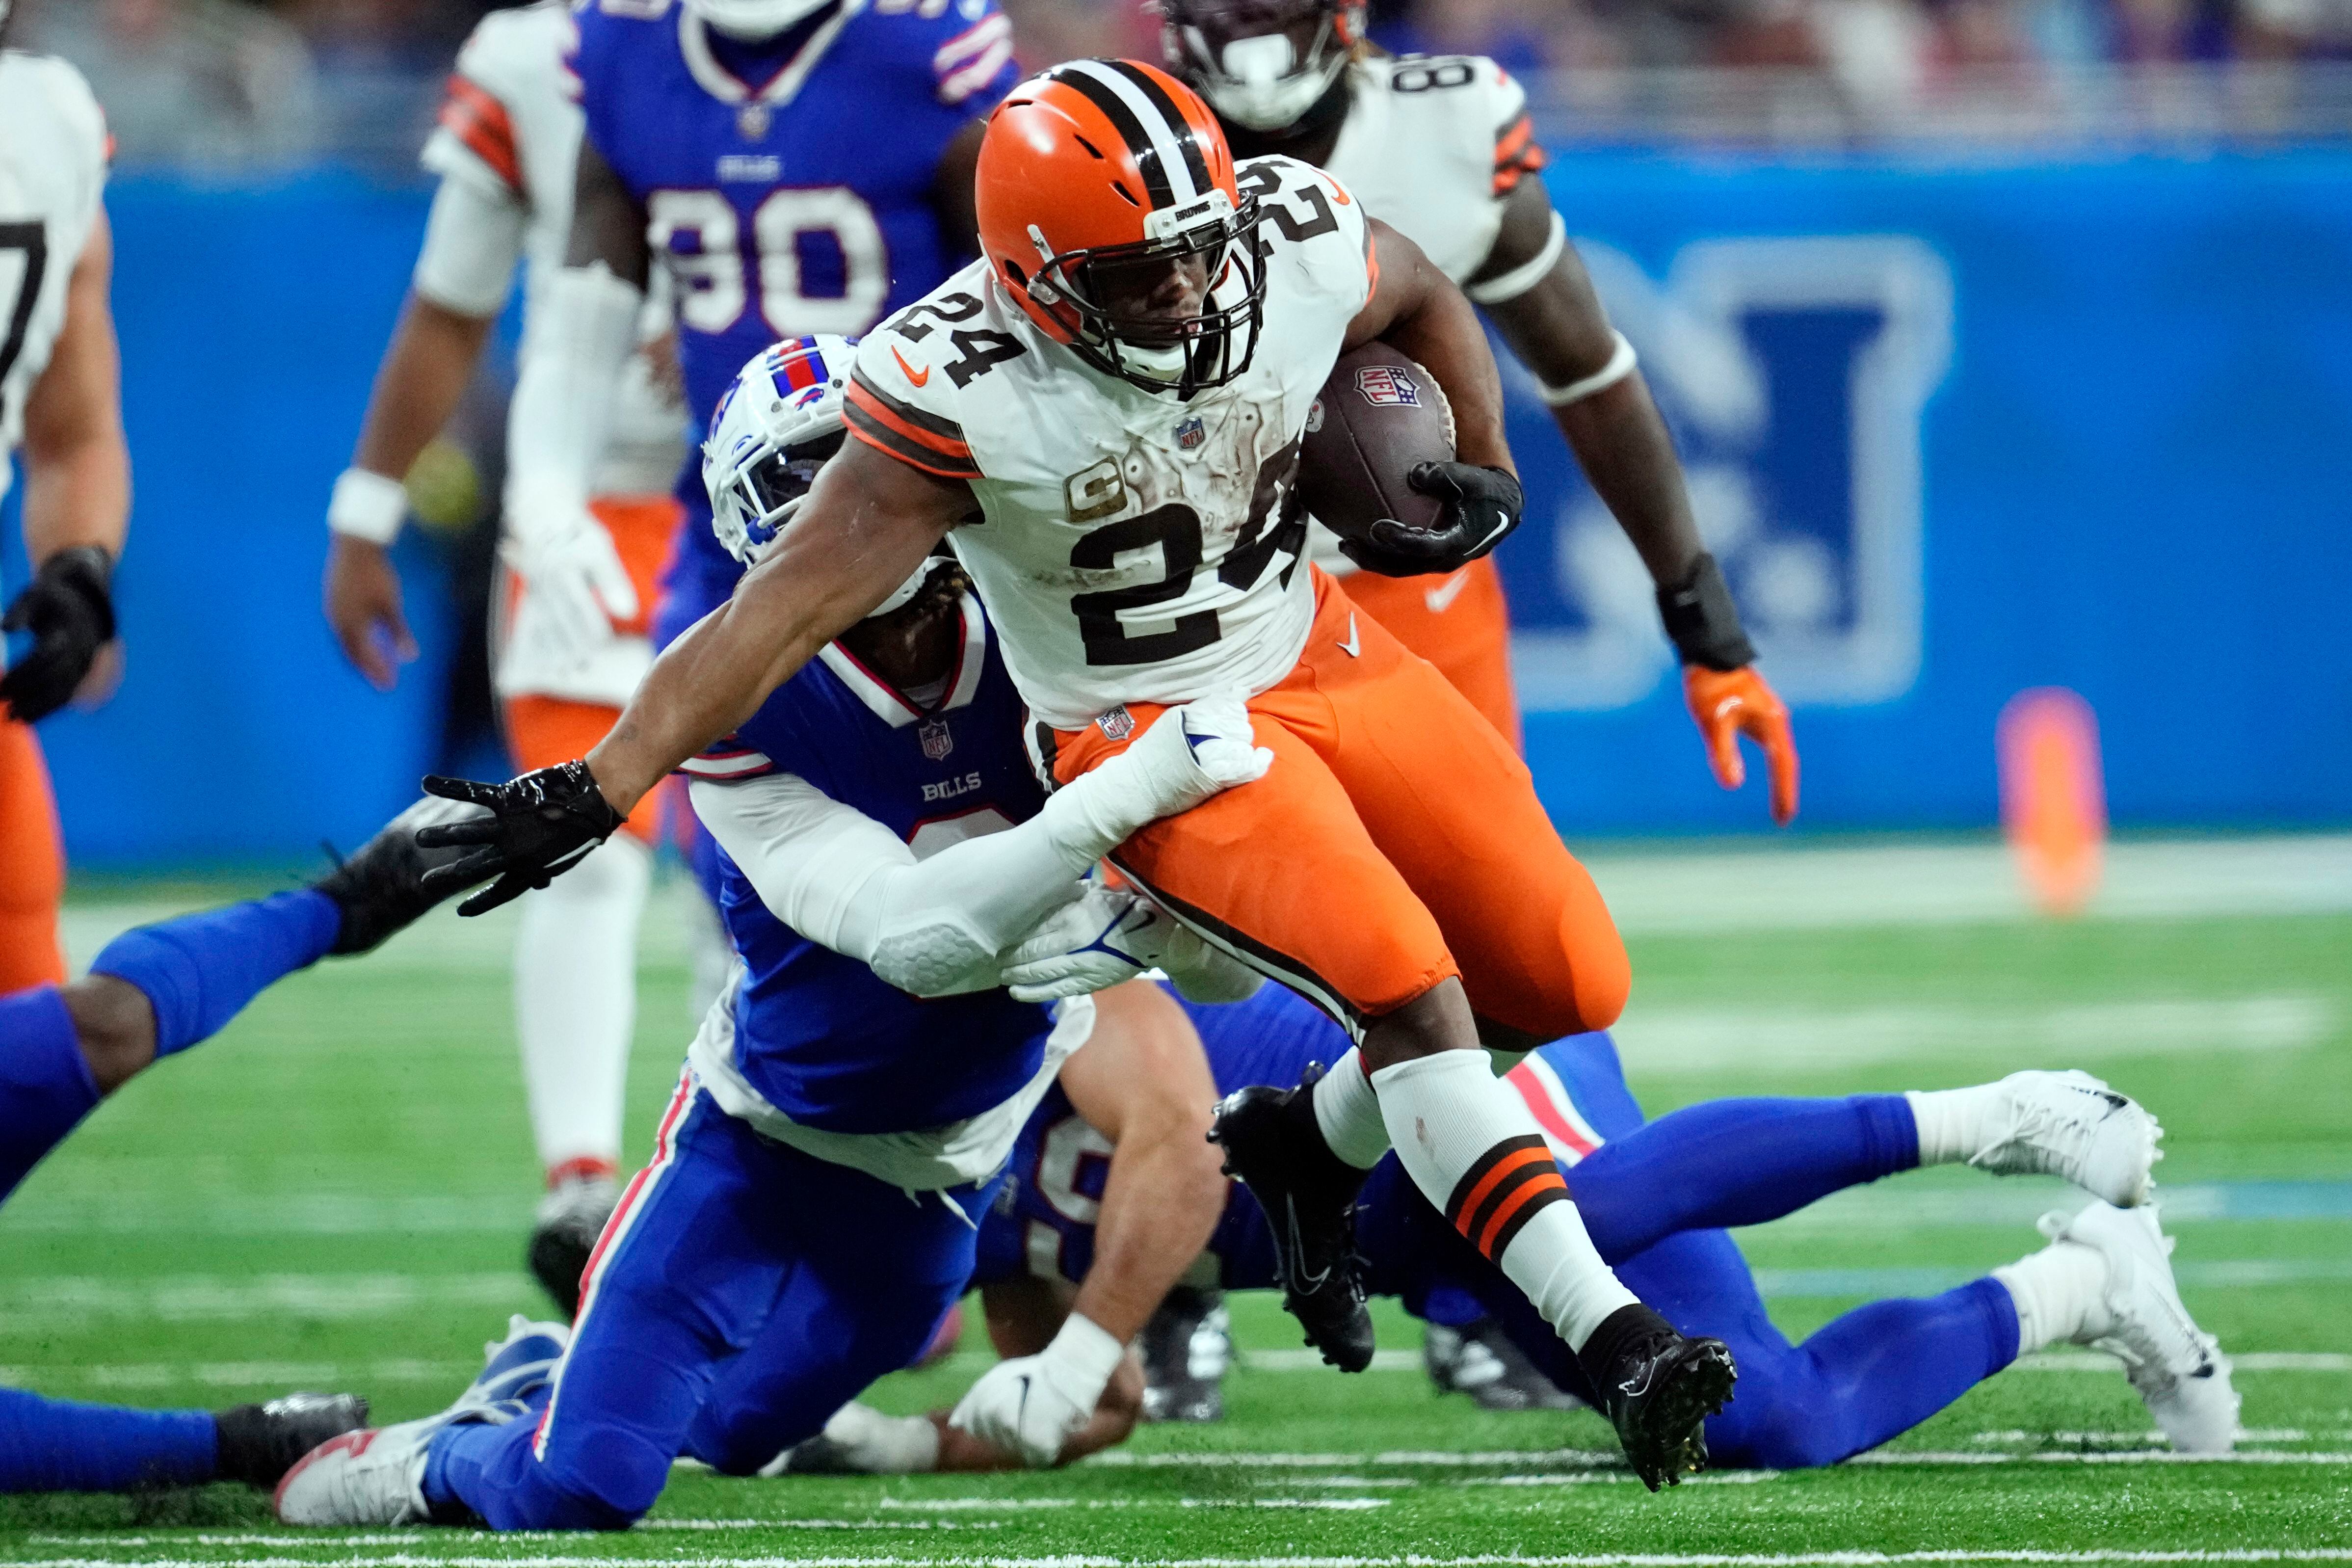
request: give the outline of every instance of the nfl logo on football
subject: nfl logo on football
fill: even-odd
[[[1177,426],[1175,434],[1180,448],[1189,451],[1195,449],[1202,446],[1205,438],[1205,428],[1202,418],[1195,416],[1187,419]]]
[[[934,718],[922,722],[919,729],[919,738],[923,755],[931,762],[939,762],[949,756],[954,748],[954,740],[948,721],[943,718]]]
[[[1420,406],[1421,401],[1417,384],[1411,375],[1401,370],[1387,366],[1374,366],[1359,369],[1357,379],[1359,390],[1368,403],[1374,406]]]

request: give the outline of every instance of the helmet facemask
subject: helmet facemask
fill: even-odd
[[[1037,226],[1029,231],[1040,262],[1024,284],[1030,297],[1069,328],[1071,347],[1098,369],[1152,393],[1176,392],[1181,397],[1229,383],[1245,372],[1255,355],[1266,278],[1256,238],[1260,215],[1255,195],[1245,195],[1238,209],[1225,191],[1218,189],[1182,205],[1148,213],[1142,241],[1055,253]],[[1185,315],[1138,314],[1166,292],[1172,281],[1197,293],[1198,305]]]
[[[1163,0],[1164,47],[1171,67],[1230,122],[1262,133],[1278,132],[1296,125],[1330,89],[1349,60],[1355,39],[1354,7],[1327,0]]]

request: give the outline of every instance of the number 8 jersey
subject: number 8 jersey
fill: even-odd
[[[1369,219],[1343,184],[1297,160],[1269,156],[1239,166],[1239,186],[1260,201],[1267,278],[1259,339],[1247,371],[1226,384],[1181,399],[1100,372],[1039,330],[981,260],[864,339],[848,395],[848,429],[860,439],[925,471],[971,482],[982,517],[956,530],[954,543],[1000,630],[1007,667],[1036,720],[1071,731],[1129,701],[1172,703],[1236,687],[1252,696],[1280,682],[1297,663],[1315,609],[1311,585],[1301,563],[1306,519],[1291,488],[1307,415],[1378,276]]]

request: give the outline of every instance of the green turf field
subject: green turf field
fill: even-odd
[[[1861,926],[1816,888],[1822,920],[1759,896],[1754,920],[1672,892],[1674,866],[1603,862],[1602,886],[1629,910],[1637,992],[1621,1036],[1636,1087],[1653,1112],[1717,1093],[1878,1090],[1977,1081],[2017,1067],[2084,1065],[2151,1104],[2169,1129],[2161,1176],[2188,1302],[2237,1358],[2248,1437],[2232,1462],[2172,1462],[2113,1363],[2074,1352],[2037,1357],[1888,1448],[1830,1473],[1719,1475],[1654,1499],[1610,1458],[1607,1429],[1591,1415],[1491,1415],[1428,1390],[1408,1320],[1382,1316],[1382,1363],[1352,1380],[1313,1366],[1271,1298],[1236,1300],[1237,1369],[1222,1426],[1147,1429],[1127,1450],[1061,1473],[982,1478],[735,1482],[682,1469],[647,1525],[625,1537],[280,1533],[258,1497],[230,1488],[134,1499],[0,1500],[0,1560],[70,1563],[673,1562],[1367,1563],[1515,1560],[1727,1564],[2055,1554],[2068,1561],[2352,1559],[2352,917],[2265,895],[2142,901],[2132,915],[2058,925],[1980,915],[1957,892],[1942,919],[1916,867],[1893,852],[1855,860],[1860,889],[1916,908],[1901,925]],[[509,928],[438,917],[373,959],[327,967],[271,993],[221,1039],[134,1082],[0,1212],[0,1380],[64,1396],[217,1406],[298,1386],[354,1387],[395,1419],[446,1403],[509,1311],[542,1310],[519,1264],[536,1176],[519,1096],[503,967]],[[1938,1171],[1898,1179],[1740,1237],[1783,1328],[1800,1333],[1867,1297],[1940,1289],[2039,1246],[2032,1217],[2069,1198],[2058,1184]],[[674,937],[650,940],[632,1089],[632,1146],[643,1146],[686,1039],[686,969]],[[76,910],[77,947],[127,919],[231,890],[110,887]],[[875,1402],[900,1411],[949,1402],[985,1361],[976,1339],[943,1369],[887,1384]],[[1731,859],[1726,885],[1749,888],[1755,860]]]

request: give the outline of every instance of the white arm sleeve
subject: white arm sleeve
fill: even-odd
[[[508,525],[527,545],[539,531],[567,531],[585,514],[595,463],[603,452],[621,378],[635,348],[643,293],[600,261],[585,268],[563,268],[533,300],[535,320],[528,324],[520,375],[509,412],[509,475],[506,494]]]
[[[1096,860],[1150,818],[1121,808],[1118,770],[1107,763],[1050,797],[1039,816],[1006,831],[962,840],[920,861],[888,828],[785,773],[728,784],[695,780],[689,790],[695,811],[778,918],[811,940],[870,965],[885,982],[916,995],[933,996],[992,988],[1000,984],[999,953],[1013,946],[1054,909],[1080,896],[1080,879]]]
[[[478,318],[494,317],[503,309],[522,252],[529,213],[509,189],[479,180],[445,176],[439,183],[430,211],[425,239],[412,279],[417,295],[455,313]]]

